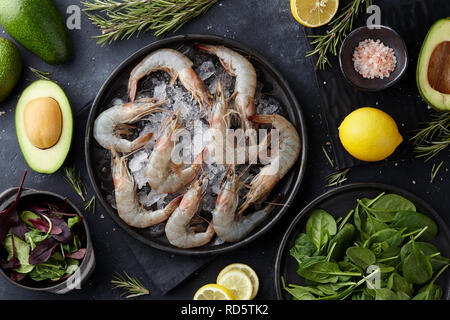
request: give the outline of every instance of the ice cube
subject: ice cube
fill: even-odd
[[[208,61],[203,62],[198,69],[197,73],[201,80],[205,80],[209,78],[213,75],[215,74],[216,70],[214,65],[213,62],[208,60]]]
[[[145,164],[148,158],[148,156],[147,152],[144,151],[140,151],[133,155],[130,161],[129,162],[129,168],[131,172],[135,172],[140,170]]]
[[[148,207],[152,206],[154,204],[163,199],[167,196],[167,194],[157,193],[156,191],[152,190],[148,193],[146,200],[145,198],[144,203],[144,205]]]
[[[162,100],[166,99],[167,95],[166,91],[166,87],[167,87],[166,83],[162,82],[154,88],[154,93],[153,95],[155,99]]]

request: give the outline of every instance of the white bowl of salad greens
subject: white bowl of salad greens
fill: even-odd
[[[19,188],[8,189],[0,195],[0,272],[7,280],[15,285],[28,290],[49,292],[57,294],[64,294],[76,289],[80,289],[94,271],[95,265],[95,257],[87,223],[78,209],[66,198],[54,193],[23,188],[21,184]]]

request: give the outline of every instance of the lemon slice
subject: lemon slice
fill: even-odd
[[[249,276],[246,275],[242,270],[232,269],[227,272],[219,279],[217,284],[225,287],[229,289],[233,294],[237,300],[249,300],[252,296],[253,290],[253,286]]]
[[[234,263],[229,265],[222,269],[217,278],[217,282],[218,284],[220,280],[224,274],[231,270],[238,270],[242,271],[250,278],[252,285],[252,295],[250,299],[251,300],[255,298],[258,292],[259,288],[259,279],[255,271],[249,266],[245,264],[239,263]]]
[[[220,285],[214,284],[207,284],[200,288],[195,294],[193,300],[235,300],[235,298],[232,292],[228,289],[227,288]]]
[[[291,0],[291,10],[294,17],[298,22],[305,26],[312,28],[322,26],[330,22],[336,13],[338,9],[339,4],[339,0]]]

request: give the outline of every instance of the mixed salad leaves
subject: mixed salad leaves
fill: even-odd
[[[355,300],[438,300],[442,298],[443,292],[435,280],[449,267],[449,259],[441,255],[438,249],[430,242],[438,233],[438,226],[431,218],[416,211],[415,204],[399,195],[383,193],[372,199],[364,198],[357,201],[356,207],[344,218],[336,219],[323,209],[314,210],[307,221],[306,232],[299,235],[290,251],[290,255],[298,261],[297,273],[307,282],[305,286],[290,284],[286,286],[282,277],[282,287],[297,300],[336,300],[349,298]],[[379,280],[378,285],[372,283],[377,275]],[[353,224],[349,221],[353,215]]]
[[[0,240],[8,256],[0,260],[0,267],[8,273],[10,278],[16,281],[22,281],[26,276],[35,281],[59,281],[68,277],[76,271],[85,255],[86,249],[75,229],[77,225],[81,223],[81,217],[76,213],[72,212],[66,200],[62,203],[54,203],[46,202],[21,204],[19,209],[20,196],[26,174],[25,172],[15,200],[12,205],[0,213]]]

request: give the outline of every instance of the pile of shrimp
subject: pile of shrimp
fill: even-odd
[[[130,226],[137,228],[146,228],[165,223],[165,235],[172,245],[181,248],[192,248],[209,244],[216,234],[224,242],[237,242],[243,239],[273,211],[275,203],[265,201],[276,185],[292,167],[299,157],[301,146],[300,138],[294,126],[280,114],[258,114],[255,105],[255,96],[257,85],[257,74],[253,65],[248,59],[235,51],[223,46],[202,44],[196,44],[195,50],[217,57],[227,74],[235,79],[233,94],[228,98],[224,93],[223,84],[218,80],[214,95],[193,69],[194,63],[184,54],[177,50],[165,48],[149,53],[131,72],[128,85],[128,102],[113,106],[100,114],[94,122],[94,137],[101,146],[111,151],[111,170],[114,187],[115,203],[119,217]],[[138,82],[157,71],[167,72],[171,78],[170,84],[174,85],[177,81],[193,95],[192,104],[198,105],[200,114],[206,115],[210,129],[219,135],[210,135],[203,150],[196,155],[191,165],[175,164],[171,157],[176,144],[173,138],[177,130],[187,125],[183,123],[180,108],[170,113],[163,107],[168,101],[138,97]],[[266,165],[256,164],[260,169],[256,175],[248,175],[249,164],[242,169],[235,163],[226,163],[222,156],[227,153],[223,149],[225,144],[216,137],[226,137],[233,115],[239,119],[239,127],[246,131],[261,126],[268,126],[279,131],[277,152],[272,153]],[[159,210],[148,210],[139,200],[137,186],[127,164],[128,157],[155,139],[151,153],[145,165],[146,180],[153,192],[173,195],[172,200]],[[198,212],[208,187],[208,177],[202,170],[206,156],[227,167],[226,175],[220,186],[215,205],[206,227],[204,218]],[[122,136],[131,135],[136,127],[132,126],[147,116],[158,112],[168,114],[159,131],[146,133],[133,140],[127,140]],[[244,160],[249,161],[250,156],[247,152]],[[268,142],[263,140],[257,147]],[[250,208],[261,208],[251,212]]]

